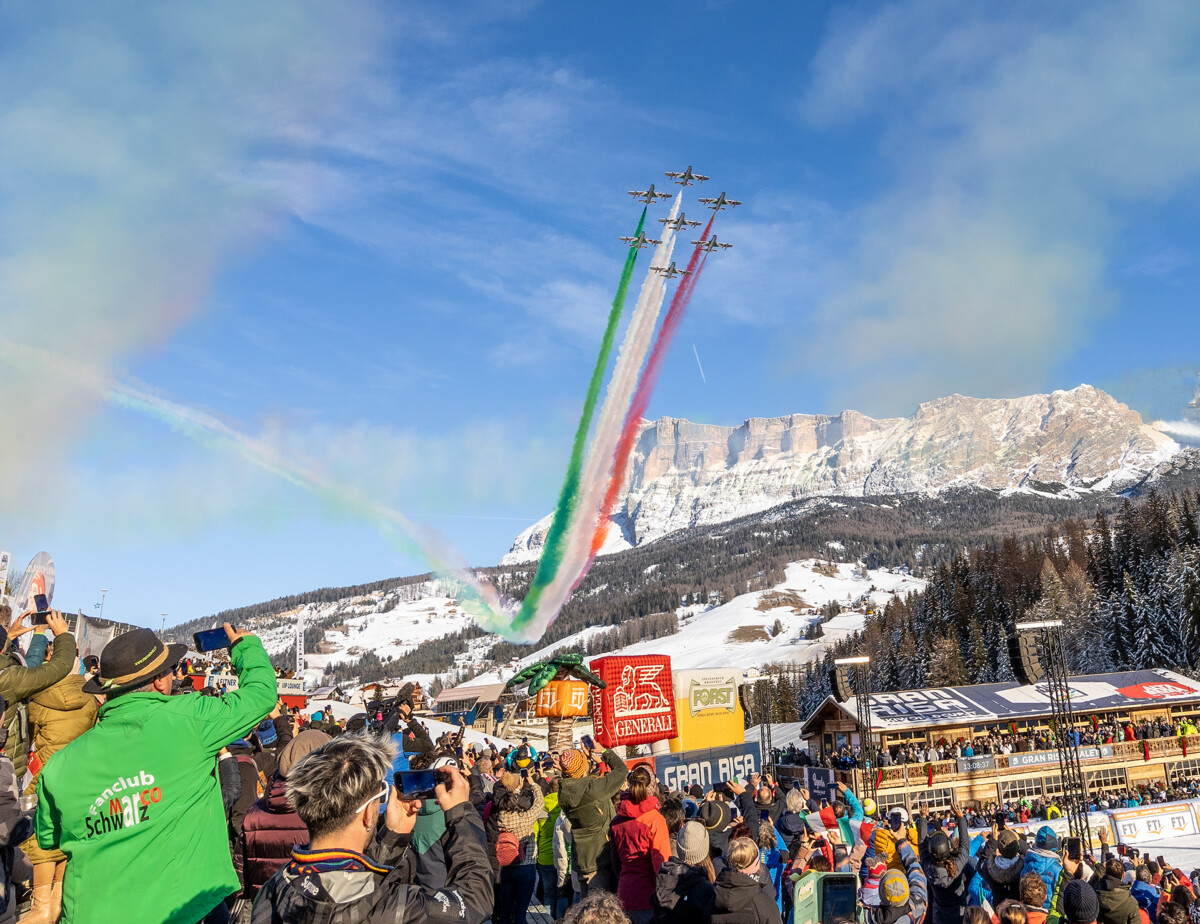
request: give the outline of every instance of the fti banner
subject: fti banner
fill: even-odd
[[[743,743],[745,735],[744,715],[738,695],[739,669],[700,669],[674,672],[673,678],[678,734],[670,743],[671,751],[676,753],[702,747],[718,747]]]
[[[670,657],[665,655],[613,656],[596,658],[588,666],[607,683],[606,689],[591,688],[593,720],[596,740],[606,747],[645,743],[674,738],[677,734],[675,703],[673,692]]]

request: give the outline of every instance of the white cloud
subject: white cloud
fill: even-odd
[[[1128,209],[1184,192],[1200,173],[1200,10],[1189,2],[1138,4],[1104,3],[1062,8],[892,4],[865,17],[839,17],[817,55],[802,111],[822,128],[874,118],[882,127],[881,151],[896,169],[892,187],[853,214],[856,244],[818,315],[818,335],[802,359],[830,372],[848,370],[841,398],[889,412],[908,411],[920,399],[951,391],[1006,395],[1042,386],[1049,366],[1087,338],[1093,325],[1115,302],[1108,275],[1114,232]]]

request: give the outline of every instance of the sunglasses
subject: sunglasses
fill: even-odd
[[[370,798],[357,807],[354,814],[360,813],[377,800],[383,799],[380,805],[380,813],[382,813],[390,798],[391,786],[385,778],[380,785],[380,790]]]

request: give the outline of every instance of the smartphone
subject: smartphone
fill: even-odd
[[[995,814],[995,822],[999,830],[1005,830],[1007,823],[1007,813],[1000,811]]]
[[[1128,856],[1128,847],[1122,843],[1117,845],[1117,851],[1118,855],[1123,856]]]
[[[412,799],[426,799],[435,798],[434,788],[437,784],[449,782],[450,776],[444,770],[420,770],[398,771],[394,774],[393,781],[400,793]]]
[[[411,770],[407,771],[396,771],[393,780],[400,793],[411,798],[431,798],[435,784],[435,772],[431,770]]]
[[[82,665],[87,672],[95,672],[99,670],[99,657],[95,655],[88,655],[82,659]]]
[[[47,624],[47,616],[50,609],[47,594],[34,594],[34,602],[35,612],[31,619],[31,625],[35,626]]]
[[[204,653],[230,647],[230,642],[224,628],[216,628],[193,634],[194,650],[199,653]]]
[[[595,748],[594,742],[592,736],[586,734],[581,737],[581,743],[584,748],[590,750],[594,750]]]
[[[1077,837],[1069,837],[1065,839],[1065,846],[1067,858],[1074,861],[1078,861],[1082,860],[1082,840]]]
[[[770,814],[769,810],[764,809],[760,811],[760,822],[768,822],[770,819]]]

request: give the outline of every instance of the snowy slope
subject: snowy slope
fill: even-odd
[[[902,572],[883,569],[857,574],[855,564],[830,565],[812,559],[787,565],[784,582],[769,590],[745,594],[714,608],[689,607],[681,609],[680,632],[673,636],[640,642],[609,654],[669,654],[674,670],[714,667],[758,668],[768,663],[813,661],[822,657],[828,645],[863,627],[867,605],[882,607],[895,594],[904,595],[924,589],[925,582]],[[578,648],[594,633],[607,631],[607,627],[591,627],[529,655],[520,662],[482,676],[471,682],[506,680],[521,667],[563,649]],[[815,612],[836,601],[844,612],[823,625],[824,636],[812,642],[804,639],[806,628],[820,618]],[[784,626],[778,636],[770,637],[777,618]]]
[[[421,585],[406,585],[389,592],[382,592],[321,604],[313,604],[272,617],[273,627],[262,631],[264,645],[271,654],[282,653],[293,643],[295,622],[302,614],[310,627],[326,619],[334,619],[335,624],[327,628],[318,651],[306,651],[306,665],[320,671],[327,665],[357,660],[364,652],[372,651],[383,661],[409,652],[422,643],[457,632],[472,624],[471,620],[435,581]]]

